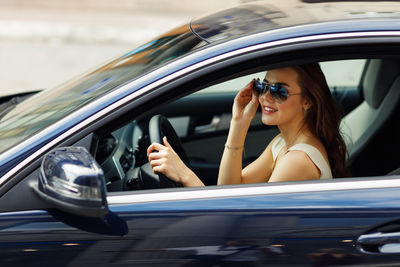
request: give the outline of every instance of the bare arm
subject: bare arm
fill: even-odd
[[[226,144],[220,164],[220,167],[218,177],[218,185],[233,184],[240,184],[242,179],[241,180],[242,164],[242,156],[244,144],[245,137],[249,126],[240,124],[239,122],[231,121],[231,125]]]
[[[253,90],[253,85],[254,81],[252,81],[244,87],[235,97],[232,112],[232,118],[229,132],[227,140],[221,161],[218,178],[218,185],[233,184],[238,184],[242,183],[242,156],[244,143],[250,123],[256,113],[258,106],[258,97]]]

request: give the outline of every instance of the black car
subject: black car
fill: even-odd
[[[93,71],[51,90],[44,90],[22,101],[10,99],[2,104],[0,117],[0,261],[2,266],[147,266],[321,266],[336,265],[371,266],[400,266],[400,161],[397,153],[400,149],[400,2],[294,1],[256,1],[197,19],[145,44]],[[262,76],[269,69],[319,61],[343,116],[342,129],[349,152],[349,166],[353,177],[338,177],[328,180],[262,184],[216,186],[218,169],[229,126],[233,99],[237,92],[253,78]],[[185,154],[191,167],[207,186],[200,188],[183,188],[166,178],[153,173],[147,161],[146,150],[150,143],[165,135],[175,140],[174,146],[181,154]],[[246,138],[244,166],[255,159],[278,132],[276,128],[264,125],[256,117]]]

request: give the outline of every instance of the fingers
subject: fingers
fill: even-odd
[[[259,93],[255,90],[253,90],[252,95],[252,100],[253,102],[257,102],[258,104]]]
[[[254,80],[250,80],[252,81],[250,82],[240,91],[245,92],[247,92],[245,93],[250,92],[250,93],[252,92],[255,79],[252,79]]]
[[[182,172],[185,172],[187,168],[185,164],[181,161],[179,157],[173,149],[164,135],[163,140],[164,145],[158,143],[154,143],[150,145],[147,151],[148,159],[150,165],[154,173],[162,173],[170,179],[177,182],[180,182]]]
[[[159,172],[162,173],[165,171],[165,166],[167,159],[166,159],[168,155],[166,154],[164,150],[154,149],[151,148],[154,147],[152,148],[158,147],[156,146],[161,144],[159,144],[155,143],[151,145],[148,150],[148,160],[153,171],[155,173]],[[152,151],[156,151],[157,152],[152,152]]]
[[[148,156],[154,151],[161,151],[166,149],[167,148],[173,150],[172,146],[168,143],[166,135],[165,137],[164,135],[163,140],[164,145],[157,143],[153,143],[148,147],[147,152],[147,156]]]
[[[147,150],[147,154],[148,160],[152,169],[154,173],[162,173],[166,172],[168,159],[170,156],[170,151],[174,151],[173,150],[171,146],[168,142],[166,137],[164,135],[163,140],[164,145],[163,145],[159,143],[153,143],[149,146]]]
[[[165,167],[162,165],[158,166],[156,166],[152,167],[153,171],[153,172],[157,174],[158,173],[163,173],[164,175],[165,171]]]
[[[252,88],[253,96],[256,96],[258,99],[259,95],[259,91],[255,89],[257,88],[254,87],[254,82],[255,80],[260,81],[260,80],[258,77],[257,79],[253,79],[253,84]]]
[[[163,151],[159,151],[161,152],[153,152],[148,155],[148,159],[149,161],[162,158],[166,157],[168,155]]]
[[[247,97],[249,98],[254,95],[254,92],[253,87],[255,79],[254,79],[250,82],[243,88],[239,91],[238,96],[243,97]]]
[[[148,147],[147,152],[147,156],[151,155],[149,154],[152,153],[154,151],[160,151],[165,149],[166,147],[164,145],[157,143],[153,143]]]
[[[165,146],[172,149],[172,147],[167,140],[167,138],[165,135],[163,138],[163,142]]]
[[[150,165],[153,170],[154,173],[160,172],[161,173],[165,172],[166,167],[165,166],[165,159],[151,159],[153,160],[149,160]]]

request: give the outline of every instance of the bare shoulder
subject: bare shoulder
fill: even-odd
[[[242,182],[247,183],[266,182],[271,175],[273,166],[273,157],[271,148],[273,143],[279,135],[277,135],[270,141],[268,145],[263,152],[257,159],[247,166],[242,170]]]
[[[269,182],[282,182],[286,181],[307,180],[319,179],[320,175],[320,172],[313,162],[305,152],[296,150],[292,150],[294,151],[290,151],[281,157],[276,163],[276,165],[271,175]]]

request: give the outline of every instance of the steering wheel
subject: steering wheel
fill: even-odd
[[[127,190],[150,189],[159,188],[182,187],[182,184],[173,181],[163,174],[161,173],[154,173],[149,162],[139,167],[132,168],[126,173],[123,184],[123,190]],[[190,168],[189,159],[177,134],[168,119],[162,115],[154,115],[149,122],[149,138],[151,143],[157,143],[164,144],[162,139],[165,135],[169,143],[184,163]]]
[[[150,119],[149,126],[149,135],[150,143],[157,143],[164,144],[162,139],[165,135],[169,143],[184,163],[189,167],[190,167],[189,159],[177,134],[173,127],[169,121],[165,116],[161,115],[155,115]],[[181,187],[182,185],[173,181],[163,174],[159,173],[158,175],[160,183],[160,187]]]
[[[185,164],[189,164],[189,159],[178,136],[173,127],[169,121],[165,116],[161,115],[155,115],[150,119],[149,126],[149,138],[151,143],[157,143],[164,144],[162,139],[165,135],[169,143]]]

